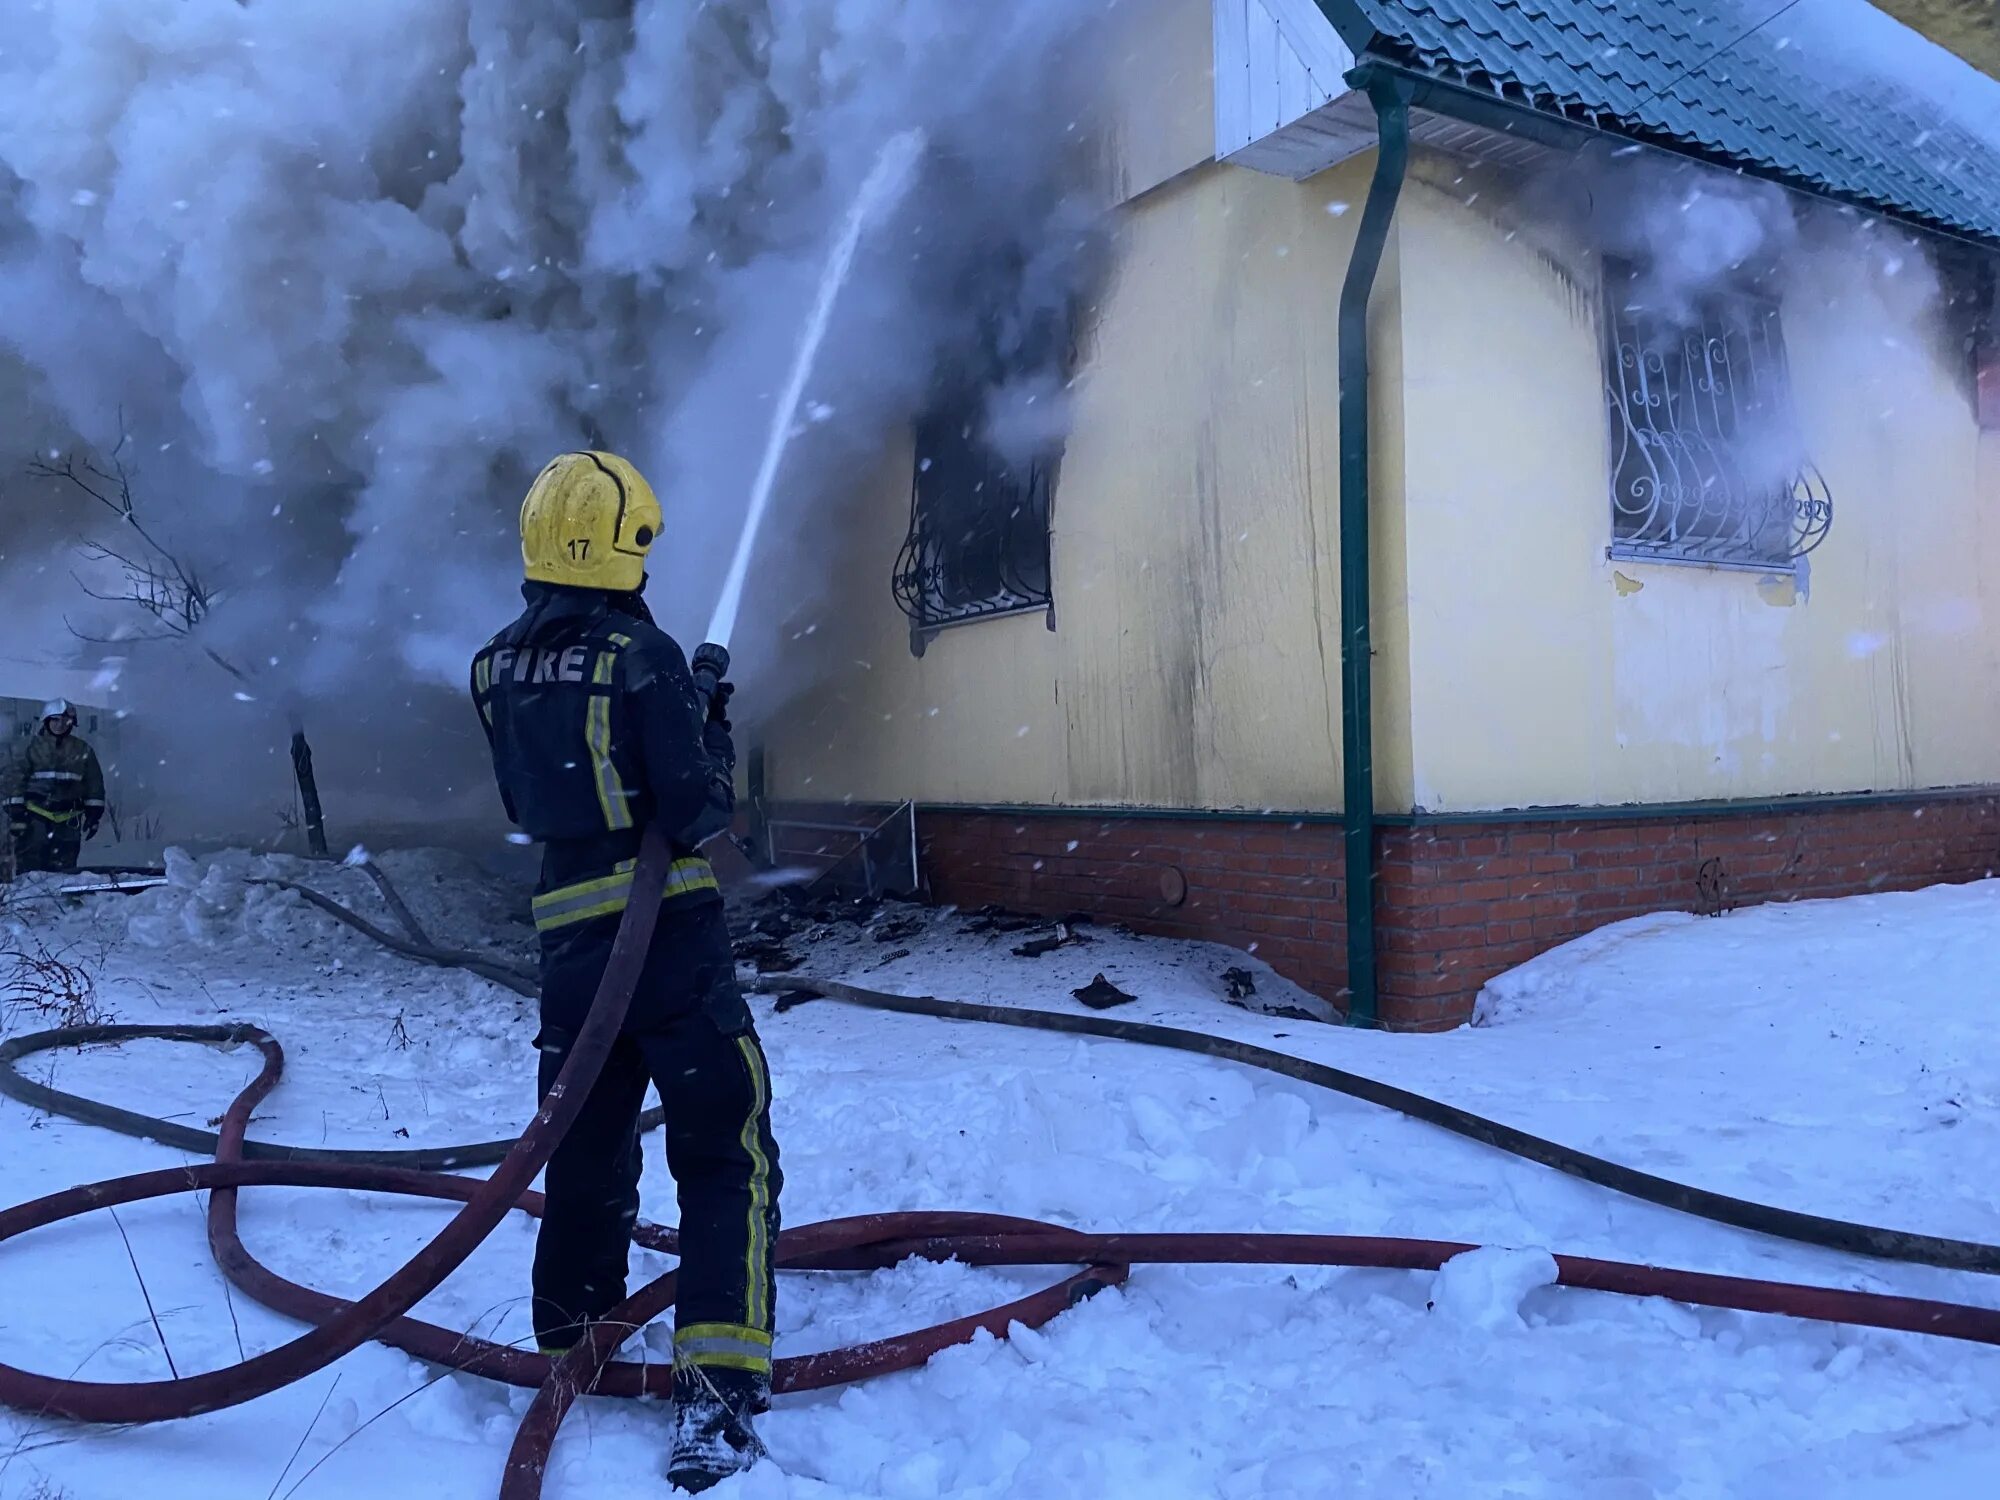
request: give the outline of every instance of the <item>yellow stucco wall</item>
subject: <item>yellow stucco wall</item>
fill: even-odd
[[[1921,253],[1897,276],[1831,234],[1794,256],[1782,315],[1808,448],[1835,496],[1836,521],[1804,581],[1607,559],[1610,518],[1596,257],[1505,202],[1420,152],[1383,265],[1373,320],[1373,554],[1377,807],[1387,811],[1661,802],[2000,782],[2000,437],[1977,432],[1962,352],[1941,320]],[[840,599],[822,611],[819,682],[766,729],[768,788],[780,798],[1331,810],[1340,808],[1337,494],[1338,296],[1373,162],[1364,156],[1302,185],[1210,163],[1181,166],[1122,210],[1114,270],[1085,331],[1073,429],[1055,497],[1052,545],[1056,630],[1040,614],[944,630],[917,661],[886,581],[909,520],[909,443],[887,454],[851,513]]]
[[[1340,806],[1337,608],[1337,301],[1372,162],[1363,158],[1304,184],[1211,165],[1188,172],[1125,210],[1112,274],[1088,330],[1071,434],[1055,495],[1052,543],[1056,630],[1040,614],[946,629],[919,661],[909,654],[906,623],[888,597],[887,576],[908,522],[910,451],[890,453],[860,510],[865,517],[838,617],[845,634],[823,684],[780,716],[768,735],[767,783],[778,797],[1326,810]],[[1386,767],[1407,766],[1399,715],[1386,715],[1377,755]],[[1379,316],[1384,360],[1394,369],[1394,316]],[[1386,265],[1378,310],[1394,305],[1394,255]],[[1397,430],[1393,380],[1377,430]]]
[[[1976,430],[1962,356],[1938,328],[1920,255],[1902,280],[1840,244],[1802,253],[1782,302],[1800,421],[1837,505],[1831,537],[1811,556],[1808,592],[1748,574],[1608,561],[1608,447],[1600,371],[1594,257],[1547,254],[1504,229],[1492,207],[1413,181],[1401,208],[1409,705],[1413,802],[1433,810],[1682,800],[2000,782],[2000,459]]]

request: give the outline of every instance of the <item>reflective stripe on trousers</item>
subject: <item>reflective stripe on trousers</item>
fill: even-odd
[[[773,1335],[766,1330],[745,1325],[718,1323],[696,1323],[676,1330],[674,1342],[676,1360],[707,1367],[741,1370],[756,1374],[768,1374],[771,1368]]]
[[[621,861],[611,875],[565,886],[533,897],[532,908],[537,930],[543,932],[624,911],[629,902],[634,860]],[[663,891],[663,900],[720,888],[714,872],[707,859],[696,856],[675,861],[669,868]]]
[[[675,1359],[710,1368],[732,1369],[768,1378],[771,1369],[773,1336],[770,1297],[770,1261],[771,1163],[761,1141],[770,1100],[769,1082],[760,1047],[752,1032],[734,1037],[751,1089],[749,1109],[738,1140],[750,1162],[744,1260],[744,1319],[743,1323],[699,1322],[678,1327],[675,1336]]]
[[[760,1048],[753,1034],[744,1034],[735,1039],[752,1083],[752,1101],[739,1141],[753,1163],[750,1181],[745,1265],[746,1287],[745,1322],[754,1327],[767,1327],[772,1320],[768,1297],[769,1261],[770,1164],[761,1144],[763,1121],[770,1102],[769,1083]]]

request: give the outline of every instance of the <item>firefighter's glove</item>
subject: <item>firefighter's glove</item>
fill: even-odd
[[[730,664],[730,655],[726,648],[712,643],[705,643],[696,649],[691,662],[691,671],[696,688],[707,704],[711,720],[727,723],[727,705],[734,688],[725,681]]]
[[[11,838],[17,842],[24,840],[28,831],[25,821],[17,818],[10,818],[8,824],[8,831]]]
[[[709,758],[733,772],[736,761],[736,753],[730,728],[726,720],[711,719],[703,730],[703,748]]]
[[[709,723],[720,726],[726,733],[731,727],[728,711],[729,704],[735,691],[734,685],[726,681],[718,683],[708,699]]]
[[[84,838],[88,840],[95,838],[102,823],[103,813],[98,810],[91,810],[86,813],[83,826]]]

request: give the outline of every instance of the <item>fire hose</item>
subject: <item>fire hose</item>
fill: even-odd
[[[184,1149],[211,1151],[216,1159],[74,1187],[0,1212],[0,1241],[101,1208],[208,1189],[208,1241],[223,1276],[262,1304],[312,1326],[301,1337],[231,1367],[167,1380],[113,1384],[51,1377],[0,1363],[0,1403],[32,1415],[106,1424],[174,1419],[239,1404],[305,1377],[372,1339],[435,1364],[538,1390],[516,1434],[499,1489],[502,1500],[535,1500],[563,1418],[580,1395],[669,1397],[671,1366],[614,1361],[619,1344],[674,1304],[674,1272],[643,1286],[565,1355],[555,1359],[456,1332],[408,1315],[513,1210],[541,1212],[530,1184],[579,1110],[621,1026],[650,942],[669,850],[649,833],[634,873],[632,896],[591,1011],[563,1070],[517,1141],[397,1152],[315,1150],[247,1140],[251,1112],[280,1082],[284,1055],[276,1039],[251,1025],[71,1027],[0,1043],[0,1091],[43,1109]],[[874,1271],[915,1256],[985,1265],[1082,1266],[1052,1286],[1002,1307],[860,1346],[776,1360],[775,1391],[813,1390],[913,1367],[982,1331],[1004,1338],[1013,1324],[1034,1328],[1145,1264],[1340,1265],[1434,1271],[1473,1244],[1364,1236],[1248,1233],[1092,1233],[989,1213],[905,1212],[841,1218],[783,1231],[775,1264],[788,1271]],[[1855,1224],[1739,1200],[1653,1177],[1367,1078],[1233,1040],[1118,1019],[889,995],[814,979],[795,987],[841,1002],[904,1013],[1053,1030],[1163,1046],[1236,1061],[1376,1103],[1609,1188],[1739,1228],[1891,1260],[2000,1273],[2000,1247]],[[253,1258],[237,1232],[237,1191],[248,1186],[327,1187],[458,1202],[460,1211],[424,1249],[364,1297],[350,1301],[289,1281]],[[224,1112],[218,1134],[192,1130],[36,1084],[17,1072],[20,1059],[51,1048],[144,1039],[258,1048],[264,1065]],[[1558,1285],[2000,1345],[2000,1309],[1556,1255]],[[433,947],[416,928],[403,942],[320,894],[292,887],[385,946],[423,962],[469,968],[530,994],[527,977],[481,957]],[[675,1231],[642,1222],[634,1241],[675,1254]],[[498,1162],[484,1181],[439,1170]]]

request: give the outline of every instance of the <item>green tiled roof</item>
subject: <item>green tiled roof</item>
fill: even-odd
[[[2000,148],[1929,108],[1908,77],[1823,67],[1791,46],[1780,24],[1743,36],[1759,15],[1715,0],[1318,0],[1355,53],[1397,62],[1431,77],[1501,96],[1520,104],[1777,177],[1805,190],[1949,232],[2000,242]]]

